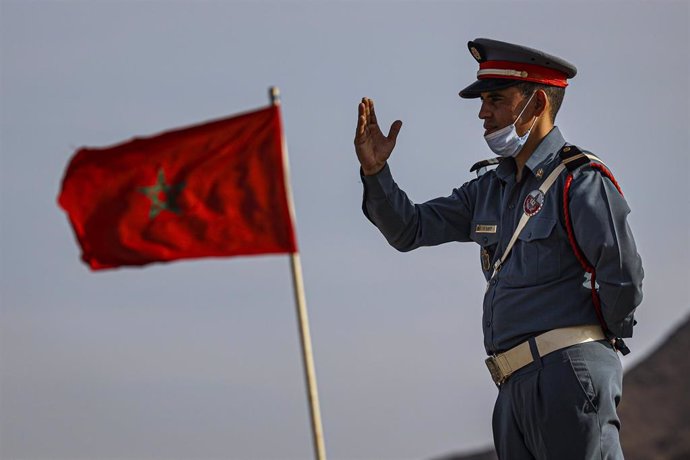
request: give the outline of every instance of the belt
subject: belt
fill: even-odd
[[[600,325],[586,325],[554,329],[534,337],[539,356],[542,357],[552,352],[577,344],[600,340],[605,338]],[[517,370],[533,362],[533,358],[528,340],[505,352],[491,356],[485,361],[494,382],[499,387]]]

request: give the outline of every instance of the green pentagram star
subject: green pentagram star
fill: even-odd
[[[159,168],[157,176],[157,181],[155,185],[147,187],[139,187],[138,191],[146,195],[151,201],[151,206],[149,212],[149,218],[153,220],[162,210],[167,210],[178,214],[181,212],[178,206],[177,201],[180,193],[185,186],[184,182],[172,185],[166,183],[165,175],[163,169]]]

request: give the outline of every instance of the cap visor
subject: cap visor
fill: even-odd
[[[520,80],[502,79],[484,79],[476,81],[459,92],[459,96],[463,98],[476,98],[480,97],[481,93],[491,91],[503,89],[513,86],[521,82]]]

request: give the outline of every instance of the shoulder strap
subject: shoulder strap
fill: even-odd
[[[494,157],[496,158],[487,159],[479,161],[473,164],[471,168],[470,167],[470,172],[474,172],[477,171],[477,175],[480,176],[485,172],[487,167],[494,165],[496,165],[500,163],[502,159],[501,157]]]
[[[572,145],[565,145],[559,153],[562,162],[567,168],[569,172],[571,172],[583,165],[589,163],[589,161],[585,154],[577,147]]]
[[[500,269],[511,251],[519,235],[524,228],[531,216],[525,211],[522,215],[514,232],[500,259],[496,261],[493,268],[493,272],[489,280],[493,279]],[[550,174],[544,181],[538,189],[545,195],[561,173],[567,167],[561,162]]]
[[[492,158],[479,161],[473,164],[471,168],[470,167],[470,172],[473,172],[482,168],[488,166],[494,165],[500,163],[501,159],[500,157],[494,157],[496,158]]]
[[[602,165],[606,166],[604,162],[596,156],[590,153],[583,152],[577,147],[573,145],[565,145],[559,153],[562,162],[568,170],[571,173],[580,167],[587,164],[591,164],[591,160]]]
[[[563,198],[563,208],[565,220],[565,224],[569,242],[574,254],[584,270],[591,275],[590,281],[592,298],[596,314],[606,338],[610,341],[612,345],[624,355],[630,352],[623,339],[616,337],[608,328],[604,319],[601,307],[601,303],[596,286],[596,272],[594,267],[586,258],[576,241],[570,216],[569,203],[569,192],[573,179],[573,171],[582,166],[588,164],[594,169],[598,170],[614,184],[618,191],[622,194],[620,187],[612,174],[602,161],[597,157],[591,154],[586,154],[582,152],[575,146],[565,146],[560,153],[562,160],[562,165],[565,164],[569,172],[564,185]]]

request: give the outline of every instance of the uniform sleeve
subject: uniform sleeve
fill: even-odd
[[[397,185],[393,179],[387,163],[377,175],[365,176],[360,172],[364,188],[362,209],[366,217],[380,230],[391,246],[400,251],[409,251],[421,246],[432,246],[451,241],[469,241],[472,206],[471,192],[467,185],[453,191],[450,196],[438,198],[421,204],[414,204]]]
[[[603,316],[610,330],[619,337],[628,337],[632,336],[633,313],[642,300],[642,292],[643,268],[627,218],[630,211],[626,201],[609,179],[599,172],[586,166],[576,172],[570,190],[570,210],[575,238],[587,259],[595,268]]]

